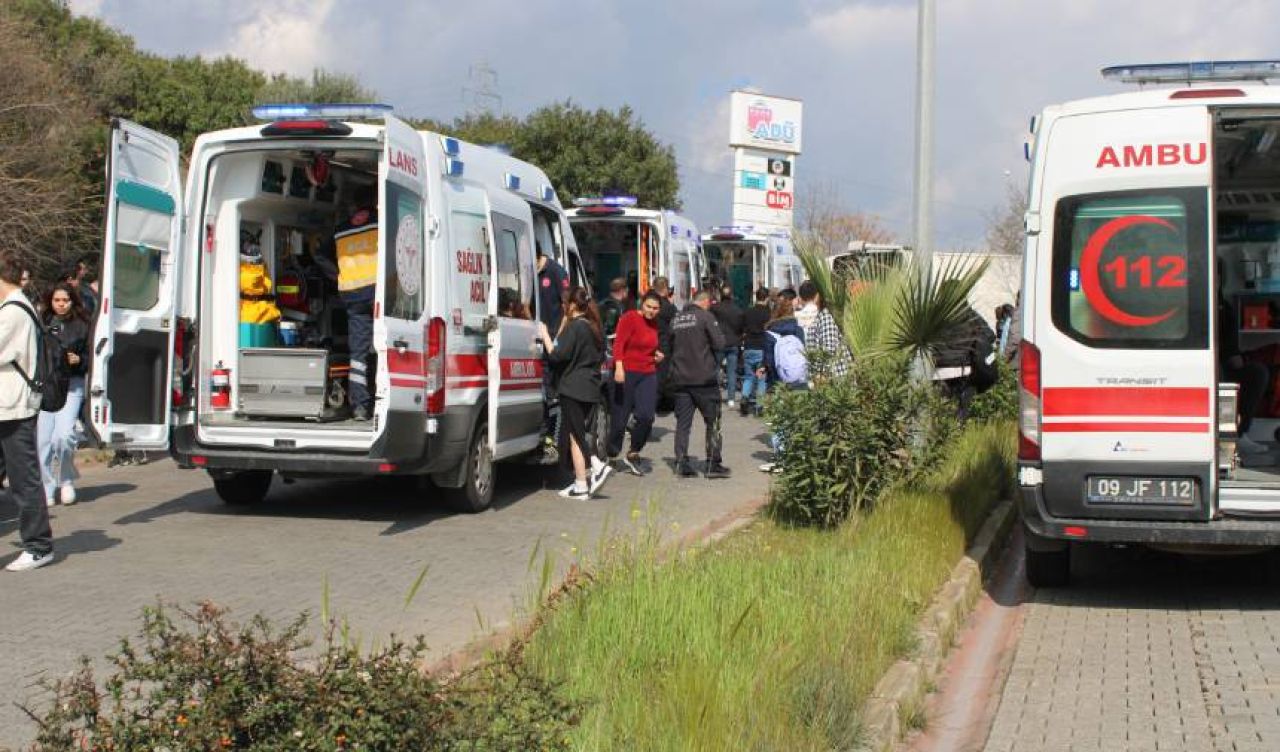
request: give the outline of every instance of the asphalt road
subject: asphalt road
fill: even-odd
[[[1024,750],[1086,750],[1207,752],[1280,750],[1280,552],[1243,556],[1190,557],[1139,549],[1086,548],[1075,551],[1071,588],[1023,590],[1022,625],[1004,687],[989,701],[996,714],[984,747],[989,752]],[[931,749],[973,749],[967,746],[936,746]]]
[[[352,633],[369,642],[393,634],[425,636],[434,656],[442,657],[479,635],[512,621],[532,599],[547,555],[561,568],[614,535],[652,524],[669,537],[683,535],[764,496],[769,478],[756,470],[766,443],[761,423],[732,414],[725,417],[725,461],[735,472],[730,480],[676,479],[669,465],[673,436],[673,419],[661,417],[647,455],[655,460],[653,472],[643,478],[615,474],[602,490],[602,497],[585,503],[557,497],[560,486],[540,467],[500,466],[497,502],[490,511],[472,516],[449,514],[434,498],[396,479],[275,484],[266,502],[249,508],[228,508],[216,497],[204,472],[180,470],[168,459],[137,467],[88,467],[79,486],[79,504],[52,510],[59,561],[43,570],[0,576],[0,747],[27,744],[35,728],[16,704],[42,701],[37,681],[70,671],[81,654],[101,659],[115,647],[120,636],[136,634],[142,608],[160,601],[188,605],[207,599],[230,608],[238,620],[260,613],[282,623],[305,611],[318,616],[327,585],[331,612],[348,619]],[[0,561],[17,552],[15,509],[7,494],[0,495]],[[406,597],[425,566],[427,574],[416,596],[406,604]],[[696,453],[702,446],[701,423],[696,420],[692,445]]]

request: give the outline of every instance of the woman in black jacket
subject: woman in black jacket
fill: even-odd
[[[600,368],[603,361],[603,336],[599,317],[590,294],[585,288],[577,287],[570,291],[558,332],[554,342],[545,324],[539,322],[539,336],[544,346],[548,363],[553,370],[553,377],[560,403],[562,431],[560,453],[562,466],[570,462],[576,481],[559,493],[565,498],[588,499],[601,486],[611,471],[610,467],[589,451],[587,428],[592,422],[599,405],[602,386]]]
[[[83,401],[89,333],[89,318],[74,287],[66,282],[58,282],[45,294],[43,309],[45,326],[59,339],[65,354],[64,368],[70,377],[66,401],[58,412],[40,412],[38,419],[38,452],[47,505],[52,506],[58,501],[59,491],[63,505],[74,504],[76,497],[73,483],[79,476],[73,462],[78,440],[75,429]]]

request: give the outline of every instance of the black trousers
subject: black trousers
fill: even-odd
[[[620,454],[630,418],[634,415],[635,425],[631,433],[630,451],[637,453],[643,450],[649,438],[655,417],[658,395],[658,377],[656,373],[641,374],[628,372],[622,385],[611,381],[612,424],[608,444],[608,455],[613,458]]]
[[[720,390],[718,384],[676,387],[674,398],[674,409],[676,416],[676,433],[674,443],[675,455],[677,462],[687,459],[689,442],[695,409],[702,415],[706,429],[706,459],[713,463],[721,463],[722,436],[721,431],[721,405]]]
[[[34,555],[44,555],[53,550],[52,531],[42,484],[37,449],[37,416],[20,420],[0,421],[0,474],[7,474],[10,486],[10,494],[19,509],[19,531],[23,548]]]

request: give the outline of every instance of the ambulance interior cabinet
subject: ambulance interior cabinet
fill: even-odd
[[[248,417],[275,418],[299,418],[322,419],[325,415],[325,398],[328,368],[328,351],[323,349],[287,348],[247,348],[240,350],[239,403],[240,413]]]

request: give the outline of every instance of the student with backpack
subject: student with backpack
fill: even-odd
[[[806,391],[809,387],[809,370],[805,347],[804,331],[795,317],[793,303],[787,298],[780,296],[774,310],[774,316],[765,328],[768,341],[764,350],[764,363],[757,373],[757,378],[767,378],[771,387]],[[770,438],[770,443],[776,456],[781,450],[784,439],[779,432],[773,432]],[[761,465],[760,470],[764,472],[775,472],[780,468],[775,460]]]
[[[19,509],[19,531],[23,551],[4,568],[11,572],[27,571],[47,565],[54,560],[52,531],[41,485],[36,439],[36,423],[44,395],[36,388],[47,375],[41,365],[40,341],[42,333],[36,314],[22,291],[21,281],[24,265],[16,253],[0,252],[0,353],[0,455],[10,483],[10,492]]]
[[[79,476],[74,464],[77,441],[75,426],[83,403],[89,333],[88,314],[81,304],[74,286],[61,281],[47,292],[44,299],[44,322],[46,330],[57,339],[62,352],[61,369],[68,379],[65,404],[57,411],[41,410],[38,420],[38,450],[45,496],[49,507],[60,501],[65,505],[75,504],[76,497],[74,483]]]

